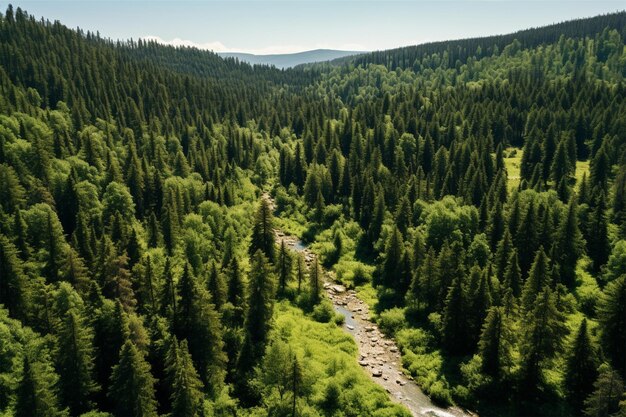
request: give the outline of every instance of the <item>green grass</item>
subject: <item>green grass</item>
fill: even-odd
[[[343,415],[347,416],[398,417],[410,417],[408,410],[390,400],[386,392],[368,377],[357,361],[358,350],[354,338],[333,323],[319,323],[306,316],[303,311],[286,302],[278,302],[275,309],[274,322],[270,343],[279,340],[287,344],[300,363],[303,371],[303,379],[309,385],[306,397],[307,405],[302,407],[302,411],[323,408],[325,394],[330,384],[338,386],[340,392],[338,410],[345,410]],[[305,415],[322,415],[314,412]]]
[[[521,160],[523,153],[522,149],[514,148],[507,148],[505,154],[507,156],[512,153],[513,150],[517,153],[513,156],[504,158],[505,167],[507,171],[508,181],[508,187],[509,191],[515,190],[519,187],[520,181],[520,172]]]
[[[521,180],[520,173],[521,160],[523,155],[523,149],[511,147],[512,148],[507,148],[504,154],[505,155],[504,162],[508,177],[508,188],[510,192],[518,188]],[[589,175],[589,160],[585,161],[577,161],[576,164],[575,176],[576,182],[576,187],[578,187],[584,175],[585,174]],[[511,157],[506,157],[514,151],[515,155]]]

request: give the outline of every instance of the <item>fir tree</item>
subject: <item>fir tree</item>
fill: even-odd
[[[114,404],[115,414],[120,416],[139,417],[157,417],[155,394],[154,387],[155,381],[150,372],[150,366],[145,360],[139,351],[131,341],[126,341],[121,350],[119,356],[119,363],[113,367],[111,377],[111,383],[109,391],[109,396]]]
[[[582,235],[578,227],[577,209],[576,200],[573,196],[568,205],[566,214],[562,216],[555,238],[552,250],[552,260],[559,265],[560,279],[561,283],[571,288],[576,284],[576,266],[578,259],[583,254],[583,244]]]
[[[78,415],[91,410],[93,406],[92,395],[98,388],[94,380],[94,360],[93,337],[91,330],[76,310],[70,309],[61,323],[58,333],[58,341],[56,355],[57,368],[60,376],[60,393],[63,404],[68,407],[72,415]]]
[[[605,363],[600,366],[598,370],[598,377],[593,384],[594,390],[585,401],[585,407],[584,412],[587,417],[608,417],[616,415],[619,409],[619,401],[621,396],[625,389],[623,381],[618,373]]]
[[[478,353],[482,360],[482,372],[487,375],[491,376],[496,381],[500,380],[512,363],[512,359],[510,345],[511,341],[510,339],[511,335],[508,330],[505,314],[502,307],[492,307],[489,311],[483,325],[478,346]]]
[[[166,374],[171,393],[172,409],[171,416],[192,417],[201,415],[203,397],[202,390],[203,386],[194,367],[192,360],[187,347],[187,341],[184,340],[179,343],[175,337],[171,340],[166,360]]]
[[[597,362],[595,350],[592,344],[587,328],[587,320],[583,319],[575,336],[567,357],[565,377],[565,384],[569,400],[578,410],[582,409],[584,399],[588,397],[593,388],[593,381],[595,381],[597,376]]]
[[[48,360],[47,355],[43,354],[37,360],[30,358],[30,354],[26,353],[23,357],[22,375],[16,390],[16,401],[13,415],[16,417],[62,417],[67,416],[67,412],[59,408],[56,389],[57,387],[58,377]]]
[[[262,198],[254,222],[251,242],[249,250],[250,255],[254,256],[257,250],[261,250],[272,264],[275,259],[275,239],[273,227],[273,219],[269,202],[266,198]]]

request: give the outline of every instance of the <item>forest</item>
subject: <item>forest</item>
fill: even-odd
[[[443,406],[456,405],[482,416],[626,417],[626,11],[499,36],[433,43],[366,54],[284,70],[245,63],[194,48],[166,46],[141,40],[117,41],[30,15],[10,5],[0,19],[0,416],[31,417],[224,417],[229,416],[372,417],[411,416],[366,374],[357,363],[357,347],[322,289],[324,279],[343,284],[370,306],[371,319],[400,347],[403,368],[435,402]],[[303,256],[276,244],[275,228],[304,240],[321,261],[308,269]]]

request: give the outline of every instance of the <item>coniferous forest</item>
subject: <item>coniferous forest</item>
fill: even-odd
[[[400,348],[403,369],[439,406],[458,406],[482,416],[626,417],[626,11],[500,36],[441,42],[377,52],[283,70],[222,58],[211,52],[144,41],[117,41],[28,15],[27,11],[9,6],[0,21],[0,415],[9,417],[300,416],[375,417],[412,416],[359,367],[357,347],[321,286],[324,278],[344,285],[369,305],[371,318]],[[275,229],[301,238],[317,256],[309,268],[302,255],[277,244]]]

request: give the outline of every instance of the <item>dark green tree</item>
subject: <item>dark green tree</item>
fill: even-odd
[[[111,383],[108,394],[114,404],[115,415],[134,417],[155,417],[158,415],[156,409],[157,405],[154,387],[155,381],[150,372],[150,365],[146,362],[141,353],[130,340],[123,345],[119,355],[119,363],[113,367],[111,377]]]
[[[568,398],[577,410],[582,410],[584,399],[588,397],[592,391],[593,387],[593,383],[597,377],[597,366],[598,368],[596,353],[589,335],[587,328],[587,320],[583,319],[576,334],[567,356],[565,379],[565,384],[567,391]]]
[[[275,238],[273,226],[273,218],[269,200],[265,198],[262,198],[254,220],[252,236],[249,251],[250,256],[254,256],[257,250],[261,250],[265,255],[269,261],[273,263],[275,259]]]

